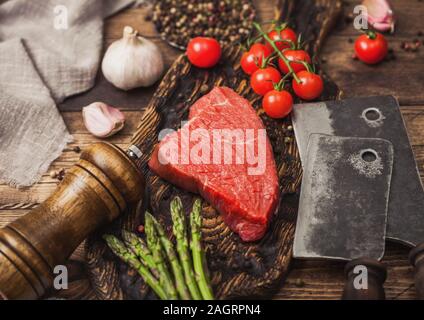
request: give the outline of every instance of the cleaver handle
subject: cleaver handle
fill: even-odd
[[[409,258],[411,263],[415,268],[415,285],[418,296],[418,299],[423,300],[424,300],[424,243],[422,243],[414,248],[410,253]]]
[[[342,299],[347,300],[385,300],[385,293],[383,285],[387,276],[387,269],[385,265],[375,259],[367,258],[359,258],[349,262],[345,268],[346,281],[343,293]]]

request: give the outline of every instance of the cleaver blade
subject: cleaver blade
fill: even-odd
[[[403,243],[409,246],[415,246],[424,241],[424,194],[423,187],[397,100],[391,96],[381,96],[379,97],[355,98],[338,101],[323,102],[294,105],[292,119],[302,164],[305,163],[306,153],[309,137],[313,133],[350,137],[362,137],[386,139],[393,144],[394,152],[394,159],[392,179],[388,210],[387,238]]]
[[[302,184],[294,244],[294,257],[311,259],[316,258],[343,260],[352,260],[364,257],[380,260],[384,254],[388,203],[393,161],[393,147],[389,141],[381,139],[343,137],[313,134],[309,139]]]

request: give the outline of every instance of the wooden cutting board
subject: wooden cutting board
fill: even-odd
[[[105,232],[112,232],[118,235],[121,229],[133,230],[142,222],[143,212],[147,208],[155,214],[170,230],[171,224],[169,210],[169,201],[178,194],[182,199],[187,213],[195,195],[189,193],[175,187],[154,175],[149,171],[146,164],[156,143],[159,131],[164,128],[178,128],[182,120],[187,119],[189,107],[199,98],[208,92],[215,86],[225,85],[230,87],[250,101],[265,124],[273,149],[279,176],[281,201],[278,213],[272,219],[268,232],[261,241],[253,243],[243,243],[237,235],[233,234],[223,222],[218,213],[210,206],[205,204],[203,210],[203,237],[216,298],[266,297],[271,295],[276,287],[280,286],[286,275],[292,258],[292,248],[298,203],[299,189],[302,173],[300,161],[291,126],[291,119],[273,120],[266,116],[260,107],[260,98],[249,89],[249,83],[239,66],[241,51],[237,46],[224,48],[222,62],[216,67],[210,70],[201,70],[191,66],[184,55],[178,58],[164,77],[148,106],[137,130],[131,142],[140,146],[146,152],[137,163],[146,176],[147,186],[144,198],[137,208],[130,208],[122,218],[111,226],[88,239],[87,244],[87,258],[91,280],[98,299],[142,299],[149,296],[149,290],[137,274],[115,258],[106,247],[100,236]],[[312,56],[317,55],[325,37],[335,22],[341,10],[341,1],[327,0],[280,0],[276,11],[276,20],[290,21],[291,25],[302,35]],[[336,99],[340,93],[336,85],[324,75],[325,81],[325,92],[320,99],[324,100]]]

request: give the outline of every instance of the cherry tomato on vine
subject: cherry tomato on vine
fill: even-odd
[[[263,108],[267,115],[273,118],[283,118],[287,116],[292,110],[293,104],[293,99],[291,95],[288,91],[282,90],[280,91],[275,89],[268,92],[264,97],[262,103]]]
[[[300,81],[298,84],[294,78],[292,81],[292,86],[295,93],[298,97],[304,100],[313,100],[319,97],[324,89],[324,85],[321,76],[309,71],[303,70],[296,74]]]
[[[308,53],[304,50],[295,50],[287,49],[282,52],[282,53],[290,62],[291,60],[290,65],[295,73],[300,72],[298,71],[306,70],[306,67],[300,62],[293,62],[296,61],[301,61],[305,62],[309,64],[311,63],[311,59]],[[279,58],[278,62],[280,70],[285,74],[289,73],[289,70],[283,59]]]
[[[268,66],[268,67],[260,69],[254,72],[251,76],[250,83],[252,88],[254,92],[260,95],[264,95],[268,92],[274,89],[274,84],[278,83],[281,79],[281,74],[276,68]]]
[[[386,56],[388,52],[388,45],[387,41],[383,35],[376,32],[370,31],[362,35],[357,38],[354,45],[356,56],[362,61],[368,64],[375,64],[383,60]]]
[[[269,48],[264,45],[259,43],[254,43],[249,51],[245,52],[242,56],[240,64],[244,72],[249,75],[253,74],[257,70],[262,66],[263,60],[270,56],[272,52]]]
[[[187,55],[190,62],[194,65],[200,68],[208,68],[212,67],[217,64],[221,56],[221,47],[219,43],[216,39],[212,38],[204,37],[197,37],[190,40],[187,49]]]
[[[276,41],[275,43],[277,47],[280,51],[286,48],[290,48],[291,46],[289,42],[286,41],[290,41],[294,44],[298,43],[297,42],[297,37],[296,33],[290,28],[286,27],[284,29],[280,30],[276,29],[276,30],[269,31],[268,36],[271,40]],[[273,47],[267,42],[266,45],[270,50],[274,51]],[[283,40],[285,41],[280,41]]]

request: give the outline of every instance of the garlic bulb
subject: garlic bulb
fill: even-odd
[[[393,12],[387,0],[364,0],[362,4],[367,8],[367,19],[373,28],[377,30],[382,32],[390,30],[392,32],[394,31],[395,21]]]
[[[137,32],[132,27],[126,26],[123,32],[123,38],[112,43],[106,52],[102,62],[102,71],[107,80],[117,87],[124,90],[128,90],[139,87],[148,87],[155,83],[161,76],[164,70],[164,64],[162,55],[157,46],[149,40],[139,36]]]
[[[124,126],[125,121],[125,117],[123,113],[117,109],[107,105],[101,102],[95,102],[83,108],[82,111],[83,119],[85,126],[90,133],[98,137],[103,138],[111,136],[121,130]]]

